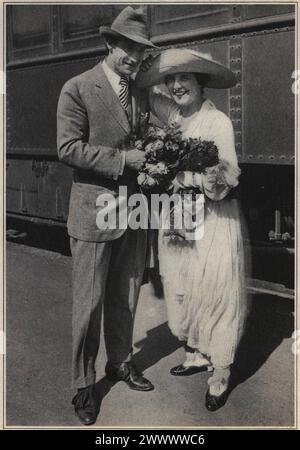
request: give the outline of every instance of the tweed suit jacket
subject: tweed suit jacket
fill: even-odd
[[[125,167],[123,175],[118,177],[121,165],[121,154],[120,149],[124,140],[133,129],[139,127],[141,120],[141,112],[145,113],[147,109],[147,96],[145,92],[136,90],[132,81],[131,90],[132,106],[131,123],[118,98],[99,63],[93,68],[71,79],[64,85],[58,102],[57,119],[57,142],[59,159],[64,163],[74,168],[74,173],[70,199],[68,222],[68,229],[69,235],[81,240],[93,242],[101,242],[117,239],[126,230],[116,229],[99,229],[96,223],[96,218],[99,208],[96,204],[97,197],[103,193],[109,193],[117,197],[120,186],[127,186],[129,195],[137,190],[136,178],[138,173]]]

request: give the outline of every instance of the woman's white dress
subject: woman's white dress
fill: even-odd
[[[202,179],[201,187],[205,197],[204,235],[201,239],[192,241],[174,241],[164,235],[163,229],[159,233],[159,261],[168,313],[168,322],[172,333],[192,347],[210,357],[214,366],[228,366],[233,362],[237,347],[243,328],[246,312],[246,298],[244,290],[244,254],[239,206],[237,199],[225,198],[231,189],[238,184],[239,169],[235,149],[233,128],[230,119],[223,113],[215,108],[214,104],[208,99],[204,101],[200,110],[187,122],[182,119],[178,106],[169,98],[164,95],[157,94],[151,96],[151,107],[156,116],[167,126],[179,125],[184,135],[188,137],[214,141],[218,149],[220,160],[227,162],[226,182],[222,184],[211,184],[206,175],[201,175]]]

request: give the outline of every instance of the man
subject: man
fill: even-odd
[[[136,91],[130,76],[136,72],[142,60],[145,47],[155,47],[148,39],[146,25],[146,16],[143,10],[126,7],[115,20],[110,28],[101,26],[100,31],[105,36],[108,54],[104,61],[93,68],[68,81],[63,88],[59,100],[57,117],[58,141],[58,153],[60,160],[75,169],[70,201],[68,224],[73,262],[73,314],[72,323],[73,345],[73,387],[79,389],[73,400],[75,412],[81,422],[86,425],[94,424],[98,415],[95,397],[95,362],[99,346],[102,305],[104,306],[104,334],[108,361],[105,368],[108,378],[115,381],[124,380],[131,389],[145,391],[153,390],[153,386],[131,363],[133,324],[145,264],[146,244],[146,230],[99,229],[95,220],[99,209],[97,199],[101,194],[112,193],[116,198],[120,186],[126,186],[129,195],[137,190],[136,179],[144,160],[144,153],[135,149],[120,149],[125,139],[139,122],[145,107],[142,103],[146,97]]]

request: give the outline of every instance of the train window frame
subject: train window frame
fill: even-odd
[[[294,4],[286,3],[288,4],[245,4],[242,10],[242,20],[246,21],[251,20],[255,20],[260,18],[281,16],[289,14],[295,14],[296,10]],[[272,12],[268,14],[266,10],[266,6]]]
[[[36,43],[24,46],[25,47],[18,47],[14,45],[14,37],[13,14],[13,9],[21,5],[11,5],[5,5],[6,26],[7,36],[7,62],[12,62],[30,58],[34,58],[39,57],[46,56],[53,53],[53,37],[55,33],[53,31],[53,21],[54,17],[53,10],[53,5],[39,5],[30,4],[25,6],[39,6],[48,8],[48,42],[44,43]]]
[[[65,58],[69,58],[93,55],[101,57],[105,54],[106,49],[104,40],[97,31],[89,35],[75,35],[67,38],[64,36],[62,12],[66,5],[52,4],[48,4],[50,13],[49,24],[50,39],[47,44],[39,44],[21,49],[14,48],[13,43],[13,35],[11,9],[19,7],[18,3],[14,5],[10,4],[5,6],[7,10],[6,18],[8,22],[7,25],[7,47],[6,60],[8,69],[17,66],[28,66],[32,64],[41,63],[48,61],[61,60]],[[166,19],[162,19],[160,25],[157,21],[157,10],[158,6],[155,4],[147,5],[149,30],[150,36],[154,43],[158,45],[163,45],[170,42],[178,43],[184,39],[200,39],[201,35],[209,36],[216,31],[219,32],[222,27],[228,27],[228,23],[217,25],[213,23],[201,30],[200,34],[194,26],[190,30],[170,31],[165,25],[169,23]],[[227,13],[222,6],[221,14],[228,14],[228,21],[232,24],[239,22],[249,22],[245,16],[245,5],[238,3],[233,6],[226,3],[228,7]],[[173,24],[184,19],[184,15],[174,16]],[[193,14],[187,16],[194,20],[199,16],[199,10]],[[114,14],[109,21],[112,22],[115,16]],[[128,4],[123,3],[122,8]],[[215,13],[211,11],[212,17]]]
[[[72,36],[68,37],[65,36],[64,24],[65,26],[63,14],[66,7],[71,8],[78,5],[73,5],[62,5],[58,6],[58,52],[60,53],[76,51],[89,51],[90,49],[97,48],[100,52],[106,49],[105,45],[105,41],[103,37],[99,34],[99,28],[102,24],[97,25],[97,30],[90,34],[84,35],[84,31],[76,33]],[[128,6],[124,4],[122,5],[118,4],[118,5],[112,4],[114,5],[100,5],[103,6],[115,6],[122,7]],[[113,10],[110,19],[110,25],[115,17]],[[93,6],[91,5],[79,5],[82,6]]]
[[[212,24],[204,27],[207,29],[222,25],[226,23],[234,21],[234,7],[229,4],[215,4],[213,5],[209,4],[204,4],[194,5],[199,8],[196,12],[190,13],[179,13],[171,17],[164,16],[164,13],[161,18],[156,5],[150,5],[149,7],[150,23],[151,37],[163,36],[171,33],[172,35],[185,33],[197,29],[199,25],[196,25],[201,18],[209,16],[216,18],[226,16],[229,22],[223,20],[219,21],[218,19],[214,20]],[[179,32],[173,28],[175,24],[184,22],[188,18],[192,22],[192,26],[185,27]],[[195,6],[190,4],[179,4],[174,6],[177,8],[182,7]],[[160,6],[169,6],[167,3]],[[208,8],[214,6],[215,10]]]
[[[64,35],[63,8],[66,6],[75,6],[73,5],[62,5],[55,4],[51,5],[47,5],[49,8],[49,43],[33,45],[19,49],[14,46],[13,37],[13,13],[11,9],[20,5],[6,5],[6,9],[7,35],[6,39],[7,45],[6,60],[9,66],[21,63],[29,64],[36,61],[59,56],[66,56],[70,54],[85,52],[97,51],[100,55],[106,51],[104,39],[99,33],[99,26],[96,31],[89,35],[76,35],[66,38]],[[111,23],[115,17],[114,10],[109,21]],[[125,4],[113,6],[123,7]],[[36,5],[39,6],[47,6],[45,5]]]

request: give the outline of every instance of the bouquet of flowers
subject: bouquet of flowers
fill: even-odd
[[[219,162],[218,154],[218,150],[215,144],[211,141],[207,141],[199,139],[194,139],[190,138],[187,143],[185,152],[181,154],[179,166],[179,171],[188,171],[198,173],[204,173],[207,168],[217,165]]]
[[[163,234],[177,240],[180,239],[184,240],[197,239],[201,232],[194,223],[197,217],[197,213],[203,206],[203,199],[197,195],[201,193],[200,184],[201,186],[201,174],[206,173],[206,169],[213,167],[219,164],[218,150],[214,142],[191,138],[187,140],[184,151],[179,156],[179,163],[177,169],[176,177],[173,182],[178,193],[181,197],[181,201],[175,205],[171,211],[170,220],[170,228]],[[176,228],[175,218],[176,214],[182,214],[183,228]]]
[[[149,189],[164,190],[170,187],[171,183],[177,172],[181,155],[184,151],[186,146],[186,142],[183,138],[181,132],[173,128],[161,128],[151,125],[142,139],[137,139],[134,143],[135,148],[145,151],[145,162],[137,178],[138,183],[142,188]]]
[[[183,198],[185,194],[191,194],[192,210],[195,211],[197,194],[201,192],[197,184],[197,175],[205,173],[207,168],[215,166],[219,163],[218,150],[214,142],[199,139],[185,138],[179,129],[167,127],[161,128],[151,124],[142,137],[136,134],[129,136],[126,145],[145,152],[145,162],[137,177],[138,184],[144,189],[158,192],[161,191],[167,191],[175,187],[176,192]],[[176,206],[171,211],[170,224],[170,228],[164,235],[186,239],[186,229],[176,229],[175,224],[174,217],[176,213]],[[182,214],[186,216],[187,212],[183,207]],[[192,180],[190,183],[185,181]],[[192,182],[196,179],[196,183]]]
[[[131,135],[126,143],[127,146],[136,148],[145,152],[145,162],[138,176],[138,182],[141,187],[146,189],[161,188],[163,189],[170,184],[178,172],[185,171],[200,173],[204,173],[206,168],[218,164],[218,151],[213,142],[183,137],[182,132],[177,128],[166,127],[162,128],[151,125],[142,137],[135,135]]]

